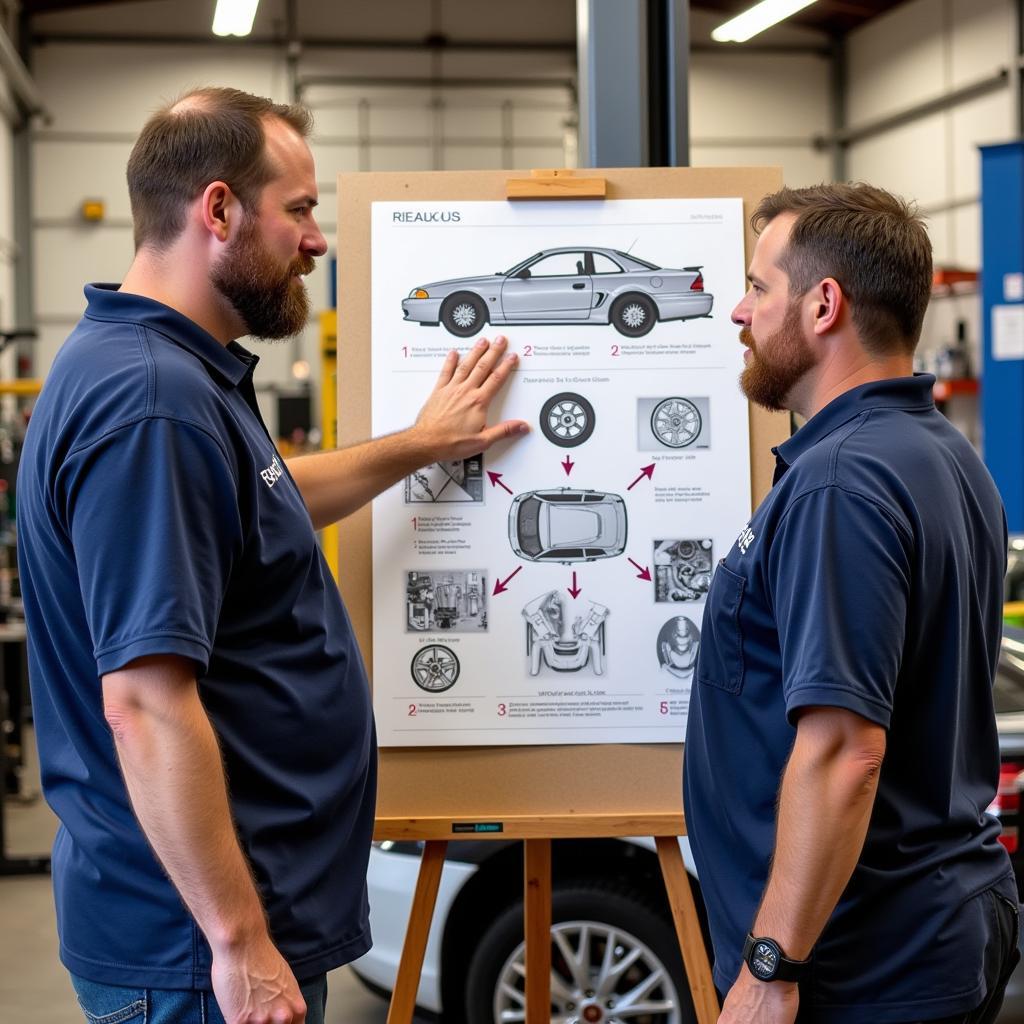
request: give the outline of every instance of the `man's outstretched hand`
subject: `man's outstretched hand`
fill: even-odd
[[[412,429],[435,460],[465,458],[486,450],[499,440],[517,437],[530,431],[528,424],[521,420],[507,420],[492,426],[487,426],[488,406],[518,363],[518,355],[506,353],[507,339],[499,335],[493,342],[481,338],[468,353],[460,359],[456,351],[449,352],[434,389],[422,408]]]

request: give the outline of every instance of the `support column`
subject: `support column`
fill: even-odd
[[[582,167],[644,167],[648,161],[647,31],[645,0],[577,0],[577,22],[580,130],[579,158]]]

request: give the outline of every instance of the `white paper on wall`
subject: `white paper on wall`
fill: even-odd
[[[992,310],[992,357],[997,360],[1012,360],[1024,358],[1024,305],[1017,304],[1013,305],[993,305]]]

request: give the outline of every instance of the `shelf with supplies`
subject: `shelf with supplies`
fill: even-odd
[[[934,269],[931,294],[933,299],[961,295],[968,296],[977,294],[979,289],[979,272],[955,267],[938,267]]]
[[[962,378],[938,379],[933,388],[933,396],[936,403],[944,402],[955,396],[978,396],[980,389],[980,383],[977,377],[964,377]]]

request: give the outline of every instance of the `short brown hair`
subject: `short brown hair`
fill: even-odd
[[[796,189],[785,188],[762,199],[751,218],[751,225],[758,232],[780,214],[791,212],[796,215],[785,251],[778,264],[789,275],[791,295],[801,295],[825,277],[834,277],[849,300],[853,321],[865,350],[875,355],[912,353],[917,344],[932,285],[932,250],[927,230],[915,206],[882,189],[862,183],[828,184]]]
[[[247,211],[254,210],[261,190],[275,175],[265,153],[264,119],[277,116],[305,138],[311,133],[312,119],[309,111],[298,105],[279,104],[235,89],[209,87],[192,90],[158,110],[145,124],[133,148],[126,169],[133,218],[136,249],[146,244],[159,249],[173,242],[184,228],[186,207],[213,181],[224,181],[231,188]]]

